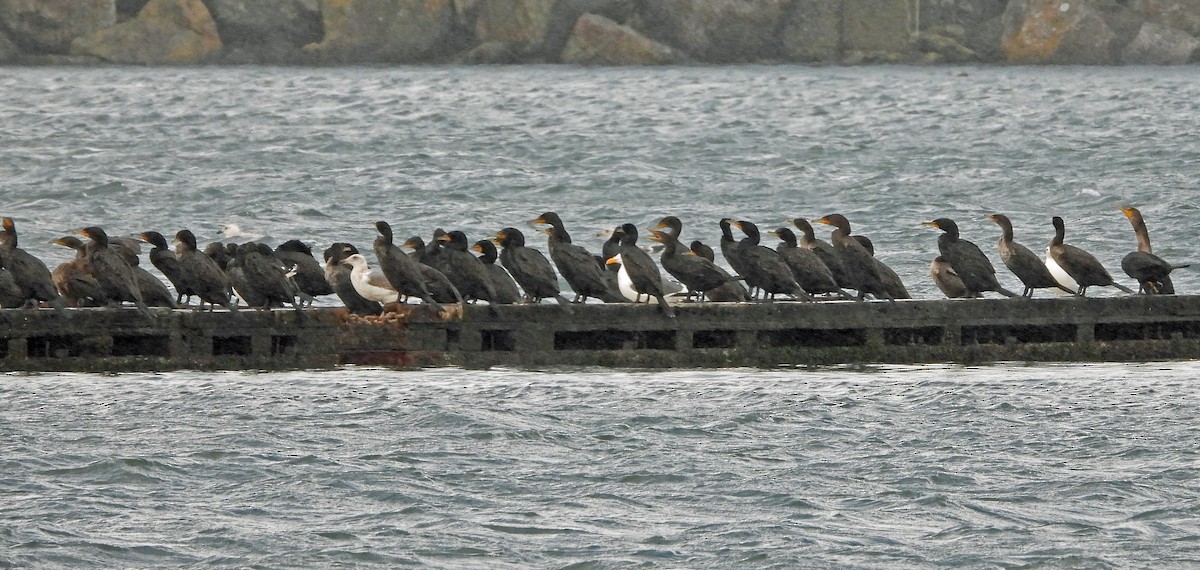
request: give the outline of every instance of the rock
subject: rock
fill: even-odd
[[[778,57],[780,51],[776,33],[787,16],[786,9],[792,3],[787,0],[655,0],[640,4],[641,24],[637,27],[638,31],[655,40],[680,49],[692,57],[701,61],[726,63],[758,61]]]
[[[1004,27],[1002,17],[998,16],[971,26],[964,34],[962,41],[963,45],[974,52],[979,60],[985,62],[999,62],[1003,60],[1003,54],[1001,50],[1001,46]]]
[[[68,52],[74,39],[114,25],[116,21],[116,0],[0,0],[0,23],[6,28],[12,42],[28,53],[35,54],[43,53],[64,54]]]
[[[72,44],[71,54],[82,56],[93,56],[112,63],[153,65],[170,64],[193,64],[208,61],[221,51],[222,45],[213,19],[201,0],[150,0],[135,19],[76,39]]]
[[[1004,29],[1001,44],[1004,57],[1009,63],[1062,64],[1077,64],[1094,65],[1114,63],[1114,35],[1100,15],[1082,0],[1011,0],[1003,16]]]
[[[586,14],[578,19],[573,32],[562,54],[562,62],[585,65],[652,65],[678,63],[683,58],[669,47],[646,38],[633,29],[619,24],[605,17],[593,14]]]
[[[315,0],[204,0],[215,22],[223,44],[228,49],[246,48],[250,51],[260,51],[271,53],[273,58],[285,54],[288,47],[298,48],[307,44],[320,41],[323,36],[319,2]]]
[[[916,14],[912,12],[912,2],[908,0],[853,0],[842,3],[842,49],[869,52],[903,52],[908,51],[916,32]]]
[[[335,63],[388,62],[397,63],[420,62],[448,50],[456,16],[455,7],[450,0],[320,0],[325,34],[322,42],[305,46],[305,51],[326,62]]]
[[[562,51],[575,28],[577,22],[583,14],[593,14],[602,16],[616,23],[624,23],[633,13],[633,0],[560,0],[554,4],[548,18],[542,40],[542,55],[545,60],[551,62],[559,61]]]
[[[919,27],[923,31],[946,26],[956,25],[968,29],[999,16],[1004,12],[1008,0],[919,0]],[[954,38],[960,41],[966,38]]]
[[[555,0],[481,0],[475,24],[476,36],[481,43],[498,42],[519,45],[537,46],[542,43],[550,16],[555,4]]]
[[[1182,30],[1166,27],[1153,23],[1147,22],[1142,27],[1135,39],[1125,47],[1122,53],[1122,62],[1128,64],[1165,65],[1182,65],[1190,62],[1200,43],[1196,38]]]
[[[795,0],[793,7],[786,16],[780,34],[782,57],[789,61],[806,62],[834,62],[840,57],[841,32],[841,10],[839,4],[825,0]]]
[[[918,38],[917,44],[920,51],[928,53],[935,53],[940,56],[940,60],[949,63],[962,63],[975,61],[978,59],[974,51],[965,46],[949,34],[941,33],[937,30],[930,30],[921,33]]]
[[[7,34],[0,30],[0,64],[14,63],[20,57],[22,53],[19,47],[9,39]]]
[[[523,54],[511,44],[504,42],[486,42],[472,49],[459,57],[458,62],[466,64],[510,64],[519,62]]]
[[[1162,26],[1180,29],[1195,37],[1200,37],[1200,0],[1156,0],[1140,2],[1143,14],[1146,19]]]

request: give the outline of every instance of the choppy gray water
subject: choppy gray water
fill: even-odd
[[[393,371],[357,369],[290,374],[8,375],[0,383],[0,566],[278,566],[378,565],[586,567],[1193,567],[1200,563],[1196,362],[1161,364],[827,369],[803,371]],[[1119,258],[1135,246],[1120,204],[1141,207],[1160,256],[1179,261],[1194,259],[1200,151],[1200,73],[1197,69],[843,68],[761,67],[633,69],[520,68],[196,69],[0,69],[0,214],[16,218],[24,246],[53,264],[68,254],[45,243],[77,227],[98,223],[113,233],[191,228],[205,241],[227,222],[273,238],[368,243],[375,219],[388,219],[402,236],[458,227],[474,238],[556,209],[584,245],[599,246],[593,233],[630,220],[642,227],[666,213],[683,218],[686,237],[716,242],[715,219],[733,215],[772,229],[790,218],[843,211],[920,298],[936,296],[926,274],[937,234],[919,223],[940,215],[957,218],[965,236],[990,251],[998,231],[982,216],[999,211],[1013,218],[1019,239],[1039,251],[1051,237],[1050,215],[1066,217],[1069,242],[1094,252],[1119,278]],[[1195,272],[1181,271],[1174,280],[1181,293],[1200,290]]]

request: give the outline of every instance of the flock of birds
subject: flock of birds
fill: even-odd
[[[150,317],[149,307],[179,308],[197,300],[196,308],[221,306],[235,313],[241,303],[260,310],[290,305],[298,311],[321,295],[336,295],[352,314],[381,316],[388,304],[418,299],[441,312],[443,303],[486,301],[491,311],[498,305],[555,299],[565,311],[590,298],[605,302],[653,302],[670,318],[675,314],[666,297],[679,294],[703,302],[743,302],[774,299],[780,294],[805,303],[819,299],[905,299],[911,297],[897,273],[876,258],[870,239],[853,234],[844,215],[832,214],[811,221],[799,217],[791,222],[801,235],[784,226],[769,233],[782,241],[773,249],[763,245],[759,228],[751,222],[721,219],[720,249],[732,272],[716,264],[713,249],[698,241],[682,244],[682,222],[675,216],[663,217],[650,232],[649,239],[661,245],[658,265],[638,241],[638,228],[627,223],[617,227],[597,255],[574,243],[559,215],[548,211],[531,222],[547,234],[549,257],[527,245],[523,232],[508,226],[490,238],[471,243],[463,232],[435,230],[430,243],[414,236],[397,246],[389,223],[377,221],[373,249],[377,268],[351,243],[335,243],[325,250],[323,268],[305,243],[293,239],[273,248],[229,225],[221,231],[226,237],[248,239],[241,244],[214,242],[199,250],[195,235],[186,228],[175,233],[173,250],[162,234],[150,230],[130,238],[109,236],[96,225],[76,232],[88,241],[67,235],[51,243],[74,249],[76,256],[52,269],[19,247],[14,220],[4,217],[0,237],[0,307],[32,307],[44,302],[68,317],[67,307],[132,305]],[[1113,286],[1131,294],[1135,291],[1117,283],[1094,256],[1066,243],[1063,219],[1052,218],[1056,232],[1043,259],[1015,241],[1009,218],[996,214],[987,217],[1002,229],[997,248],[1002,262],[1025,286],[1021,295],[1004,288],[997,280],[995,267],[977,245],[961,237],[955,221],[943,217],[924,224],[939,229],[938,254],[929,267],[934,284],[949,298],[975,298],[992,291],[1009,297],[1031,297],[1036,289],[1056,288],[1082,297],[1090,287]],[[1145,223],[1138,209],[1121,208],[1133,227],[1138,247],[1123,258],[1121,268],[1139,284],[1139,294],[1174,294],[1170,271],[1187,265],[1173,265],[1153,254]],[[174,291],[138,263],[143,243],[150,245],[149,261],[170,282]],[[832,226],[829,242],[817,238],[812,222]],[[560,275],[575,295],[568,301],[560,287]]]

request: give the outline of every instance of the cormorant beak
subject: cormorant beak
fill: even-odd
[[[548,224],[548,223],[543,217],[539,216],[539,217],[533,219],[528,223],[533,224]]]
[[[1121,207],[1120,209],[1126,217],[1131,219],[1133,216],[1133,209],[1129,207]]]
[[[53,245],[61,245],[65,246],[66,245],[61,237],[58,239],[47,242],[50,244]]]
[[[823,218],[814,219],[809,222],[811,223],[816,223],[828,225],[831,225],[826,217],[821,217]]]
[[[935,221],[930,221],[928,222],[924,222],[923,221],[922,226],[932,227],[934,228],[941,229],[940,225]]]
[[[661,243],[665,241],[665,239],[662,235],[662,232],[656,229],[650,229],[651,235],[649,236],[649,240]]]
[[[776,237],[780,237],[779,234],[780,233],[776,230],[773,230],[768,232],[771,235]]]
[[[484,252],[482,246],[476,244],[472,246],[472,251],[477,252],[475,253],[483,254]]]
[[[607,265],[613,265],[618,264],[620,263],[615,256],[614,257],[607,259],[605,263]]]
[[[451,240],[448,234],[443,234],[438,237],[437,240],[447,242],[451,241]]]
[[[740,231],[742,228],[742,222],[740,221],[732,221],[731,219],[731,225],[738,228]]]

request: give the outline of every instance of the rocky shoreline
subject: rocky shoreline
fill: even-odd
[[[1200,0],[0,0],[0,65],[180,65],[247,64],[321,65],[449,63],[472,64],[560,63],[594,65],[789,63],[840,65],[876,63],[943,64],[982,63],[1092,65],[1179,65],[1200,62]]]

